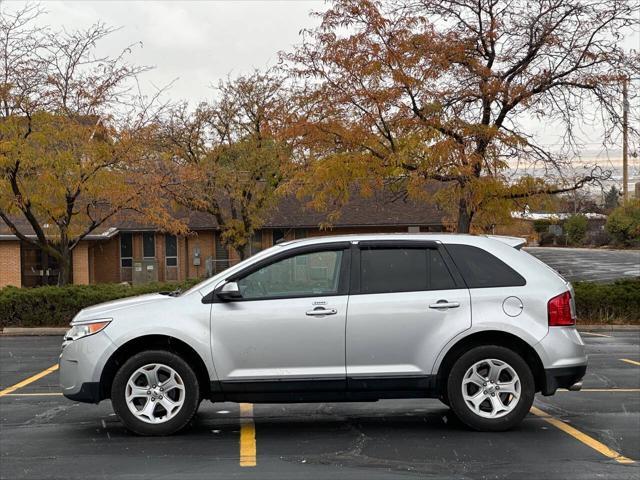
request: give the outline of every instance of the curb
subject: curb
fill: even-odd
[[[10,328],[5,328],[0,331],[0,336],[61,336],[68,331],[69,327],[8,327]]]

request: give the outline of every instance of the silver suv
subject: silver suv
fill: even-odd
[[[536,392],[551,396],[560,387],[579,390],[587,361],[583,343],[576,329],[572,287],[554,271],[521,249],[522,239],[462,235],[380,234],[324,237],[280,243],[183,292],[153,294],[106,303],[82,310],[72,321],[60,358],[60,378],[63,394],[72,400],[96,403],[109,397],[120,420],[133,432],[146,435],[172,434],[190,423],[202,399],[256,403],[366,401],[394,398],[440,398],[466,425],[479,430],[504,431],[519,423],[530,409]]]

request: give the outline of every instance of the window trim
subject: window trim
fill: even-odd
[[[444,291],[440,289],[417,290],[398,292],[388,292],[370,293],[361,291],[361,249],[418,249],[437,250],[440,254],[454,282],[454,286],[446,290],[468,289],[455,265],[449,256],[442,243],[429,240],[374,240],[372,241],[363,241],[354,246],[352,250],[351,261],[351,278],[349,295],[369,295],[392,294],[398,294],[420,292],[431,292]]]
[[[203,297],[202,303],[227,303],[261,301],[270,300],[282,300],[300,298],[311,298],[341,296],[349,295],[349,285],[350,267],[352,263],[351,256],[350,242],[335,242],[326,244],[312,245],[308,245],[292,248],[265,258],[226,278],[222,282],[232,282],[272,264],[299,255],[327,251],[343,251],[340,268],[338,288],[336,293],[310,295],[306,294],[255,298],[249,299],[240,298],[232,300],[232,302],[220,300],[215,294],[213,290]]]

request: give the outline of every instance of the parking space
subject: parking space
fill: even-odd
[[[579,248],[535,247],[527,247],[525,250],[558,271],[571,282],[582,281],[609,282],[623,278],[635,278],[640,277],[640,250],[614,250]]]
[[[535,411],[514,431],[490,434],[467,431],[451,414],[449,409],[436,400],[392,400],[369,403],[345,403],[262,405],[203,403],[192,427],[177,437],[145,438],[130,435],[114,416],[109,401],[96,406],[71,402],[58,394],[56,370],[7,393],[8,388],[52,367],[57,358],[61,339],[54,337],[0,337],[0,475],[2,479],[85,478],[133,479],[140,478],[332,478],[488,478],[640,478],[640,364],[640,335],[637,331],[583,335],[589,351],[590,364],[582,392],[559,391],[554,397],[537,396]]]

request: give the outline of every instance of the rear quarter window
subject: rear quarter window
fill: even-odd
[[[446,248],[469,288],[484,288],[518,286],[524,286],[527,282],[521,275],[501,260],[490,253],[480,248],[474,246],[458,244],[447,244]]]

